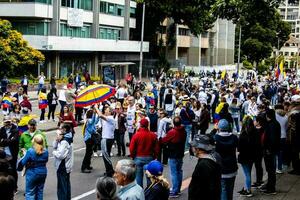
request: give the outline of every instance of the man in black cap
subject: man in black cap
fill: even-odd
[[[221,196],[221,167],[218,163],[216,157],[212,153],[213,147],[210,143],[209,137],[205,135],[196,135],[194,139],[191,143],[192,149],[196,157],[199,158],[198,162],[193,173],[191,182],[189,186],[188,193],[188,200],[195,200],[200,198],[203,199],[215,200],[219,200]]]

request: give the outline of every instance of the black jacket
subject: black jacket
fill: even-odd
[[[189,186],[188,193],[188,199],[191,200],[197,200],[201,199],[206,200],[219,200],[221,196],[221,166],[211,159],[207,158],[200,158],[197,164],[193,173],[191,182]]]
[[[265,134],[263,142],[263,145],[264,153],[269,154],[275,154],[279,152],[280,148],[281,129],[279,122],[275,119],[271,121],[269,121],[267,122],[265,130]]]
[[[13,124],[10,130],[10,134],[11,133],[9,137],[7,137],[5,126],[0,129],[0,147],[6,147],[8,146],[12,155],[12,160],[16,162],[18,157],[19,147],[19,135],[17,127],[14,125]]]
[[[54,97],[58,98],[57,94],[56,93],[52,93],[50,91],[47,95],[48,106],[49,105],[53,105],[55,104],[52,104],[53,98],[53,94],[56,96]],[[57,99],[56,100],[55,98],[56,104],[55,105],[57,105]]]
[[[238,158],[238,162],[242,164],[245,164],[252,163],[256,160],[256,156],[254,152],[256,148],[257,143],[256,138],[256,129],[253,129],[252,131],[247,134],[247,133],[242,130],[242,131],[239,138],[238,147],[238,151],[239,153]]]
[[[225,136],[217,134],[215,136],[216,148],[216,152],[221,156],[222,164],[222,174],[230,174],[236,172],[238,169],[237,163],[236,152],[238,144],[238,139],[236,135],[230,134],[229,134]]]
[[[165,187],[164,187],[159,183],[158,183],[151,185],[147,186],[147,187],[144,192],[145,194],[145,200],[168,200],[169,198],[169,189]]]

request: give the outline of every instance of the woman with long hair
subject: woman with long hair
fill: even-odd
[[[46,178],[47,174],[47,169],[46,165],[48,161],[48,151],[44,146],[44,141],[43,136],[39,134],[35,136],[34,137],[32,141],[32,147],[28,149],[28,150],[25,155],[19,162],[18,167],[18,171],[22,171],[25,165],[26,167],[26,180],[25,199],[28,200],[36,199],[37,200],[42,200],[43,198],[43,191]]]
[[[67,105],[65,105],[63,109],[63,112],[60,114],[59,119],[58,125],[60,128],[61,124],[69,124],[71,127],[72,133],[74,136],[75,132],[74,128],[77,127],[77,122],[76,122],[73,114],[70,110],[69,106]]]
[[[239,193],[244,196],[250,197],[252,196],[251,189],[251,174],[252,166],[254,162],[255,158],[255,154],[253,153],[253,149],[256,145],[256,131],[253,120],[250,116],[246,116],[243,120],[241,132],[239,139],[238,148],[238,153],[239,151],[238,157],[238,161],[241,165],[244,173],[245,179],[245,186]]]
[[[50,91],[47,95],[48,104],[49,106],[48,119],[49,121],[51,116],[52,116],[52,120],[55,121],[54,117],[55,113],[55,110],[58,103],[57,101],[58,97],[57,95],[57,91],[55,87],[52,87]]]
[[[155,160],[149,163],[145,168],[146,168],[146,175],[150,180],[144,192],[145,194],[145,200],[153,200],[157,199],[164,200],[168,200],[169,196],[169,190],[170,186],[165,177],[164,179],[163,172],[163,166],[159,161]]]

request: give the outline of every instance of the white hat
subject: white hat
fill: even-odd
[[[300,102],[300,95],[294,95],[291,97],[291,101],[294,102]]]

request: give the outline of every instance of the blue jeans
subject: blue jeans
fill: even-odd
[[[182,159],[170,158],[169,158],[170,176],[171,176],[172,186],[171,192],[175,194],[178,194],[180,192],[183,176],[183,171],[182,169],[183,161]]]
[[[251,175],[252,165],[254,164],[250,163],[252,164],[242,164],[242,168],[244,173],[245,179],[245,188],[246,190],[250,190],[251,188]]]
[[[45,173],[44,175],[38,174],[34,174],[34,173],[27,170],[26,179],[25,198],[27,200],[43,200],[43,191],[46,178],[47,175]]]
[[[43,87],[44,85],[45,84],[40,84],[39,83],[38,88],[37,94],[39,94],[39,93]]]
[[[136,174],[136,180],[137,184],[141,186],[143,189],[143,182],[144,170],[144,166],[152,161],[154,159],[151,157],[136,157],[134,160],[135,163],[137,167]]]
[[[185,130],[186,134],[186,138],[185,149],[188,150],[190,145],[189,146],[192,130],[192,125],[184,125]]]
[[[233,195],[235,179],[236,178],[235,176],[231,178],[222,178],[221,181],[221,200],[231,200],[233,199]]]
[[[239,122],[239,118],[237,117],[238,118],[233,118],[235,126],[237,132],[240,132]]]
[[[57,171],[57,199],[60,200],[64,200],[71,199],[71,190],[70,177],[70,173],[67,173],[65,167],[60,167]],[[63,164],[65,164],[64,162]]]

